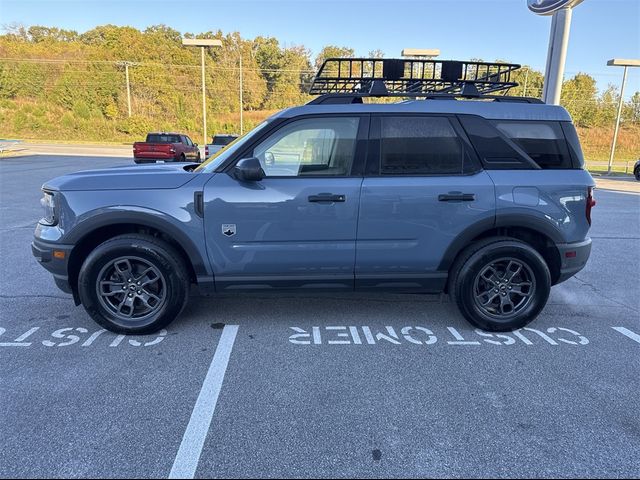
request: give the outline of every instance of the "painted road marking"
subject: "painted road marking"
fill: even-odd
[[[638,343],[640,343],[640,335],[639,335],[628,329],[624,327],[611,327],[615,330]]]
[[[60,328],[50,333],[42,327],[33,327],[26,331],[22,329],[11,332],[0,326],[0,338],[5,339],[14,339],[10,341],[0,341],[0,347],[30,347],[35,348],[39,346],[50,347],[68,347],[72,346],[87,347],[99,344],[103,346],[117,347],[121,344],[136,347],[153,347],[167,338],[167,330],[163,329],[154,335],[138,336],[128,336],[115,334],[103,329],[98,330],[92,333],[87,329],[82,327],[70,327]],[[42,341],[36,339],[44,334],[50,336]]]
[[[295,326],[289,327],[294,333],[289,335],[288,342],[299,345],[400,345],[409,343],[416,345],[432,345],[438,343],[439,338],[435,331],[424,326],[412,325],[402,327],[386,326],[382,327],[362,326],[333,326],[313,326],[306,329]],[[506,333],[489,333],[476,328],[472,331],[461,331],[454,327],[446,326],[447,333],[440,336],[440,344],[456,346],[507,345],[523,344],[529,346],[542,343],[557,346],[562,344],[583,346],[591,343],[584,335],[572,329],[561,327],[549,327],[544,331],[527,327]],[[635,337],[640,338],[631,332]]]
[[[217,401],[222,385],[230,356],[239,326],[235,325],[226,325],[223,329],[220,339],[191,416],[168,478],[194,478],[198,463],[213,416]]]

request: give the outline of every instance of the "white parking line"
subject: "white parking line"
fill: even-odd
[[[226,325],[223,329],[222,334],[192,413],[189,423],[185,432],[168,478],[193,478],[195,474],[204,444],[212,419],[232,349],[238,329],[238,325]]]
[[[628,329],[624,327],[611,327],[615,330],[631,339],[638,343],[640,343],[640,335],[639,335]]]

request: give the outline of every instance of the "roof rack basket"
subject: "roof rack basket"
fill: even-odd
[[[511,77],[512,73],[521,67],[517,64],[426,59],[330,58],[325,60],[314,79],[309,93],[313,95],[340,94],[355,97],[385,97],[389,96],[404,97],[430,97],[439,95],[469,97],[477,97],[496,92],[506,93],[510,88],[518,85]]]

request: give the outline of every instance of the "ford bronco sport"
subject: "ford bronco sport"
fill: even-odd
[[[53,275],[58,287],[72,295],[101,326],[119,333],[148,333],[166,326],[181,313],[193,284],[203,293],[289,289],[321,289],[420,292],[447,292],[468,321],[482,329],[500,331],[520,328],[534,320],[546,304],[551,286],[564,281],[583,268],[589,256],[593,179],[585,169],[576,131],[566,110],[533,98],[509,97],[503,94],[514,85],[510,75],[519,65],[473,62],[379,59],[328,59],[317,73],[310,93],[320,95],[306,105],[280,111],[203,164],[171,164],[115,168],[74,173],[51,180],[43,186],[45,215],[36,227],[33,254]],[[410,98],[396,103],[371,101],[378,97]]]

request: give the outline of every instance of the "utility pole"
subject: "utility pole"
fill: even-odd
[[[126,79],[127,97],[128,111],[128,115],[130,118],[132,114],[131,109],[131,96],[130,91],[129,70],[129,62],[125,62],[125,73]]]
[[[205,75],[205,47],[218,47],[222,46],[222,42],[220,40],[210,39],[183,39],[181,43],[185,46],[196,46],[201,48],[201,70],[202,92],[203,129],[203,145],[207,145],[207,133],[206,110],[206,98]]]
[[[640,59],[612,59],[607,62],[607,66],[623,66],[624,68],[619,100],[616,120],[608,166],[607,174],[610,174],[612,169],[612,165],[614,158],[620,121],[624,99],[624,91],[627,75],[628,67],[640,67]]]
[[[115,65],[125,68],[125,76],[127,96],[128,115],[130,118],[132,114],[131,101],[130,83],[129,74],[129,67],[139,65],[135,62],[125,61],[118,61]]]
[[[240,53],[239,64],[239,91],[240,113],[240,135],[244,134],[243,133],[243,81],[242,58],[242,53]]]

